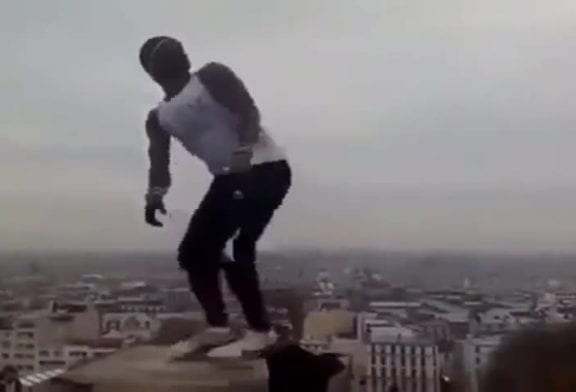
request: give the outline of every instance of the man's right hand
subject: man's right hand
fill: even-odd
[[[162,197],[157,195],[148,195],[146,199],[145,215],[145,219],[148,224],[155,227],[162,227],[163,223],[159,221],[156,217],[156,212],[160,212],[162,215],[166,215],[166,211]]]
[[[250,148],[246,147],[247,148],[240,148],[234,151],[231,160],[230,168],[230,172],[236,174],[248,172],[251,168],[251,164],[252,152]]]

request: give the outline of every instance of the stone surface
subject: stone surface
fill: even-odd
[[[265,361],[260,360],[256,361],[234,360],[174,362],[168,360],[168,347],[156,346],[139,346],[126,349],[109,356],[82,364],[62,375],[57,380],[60,385],[59,390],[81,390],[73,387],[82,385],[89,386],[92,392],[110,392],[114,391],[137,392],[177,391],[200,392],[251,391],[258,392],[267,390],[267,371]]]

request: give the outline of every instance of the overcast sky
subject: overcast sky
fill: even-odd
[[[228,64],[243,78],[263,112],[265,123],[288,150],[295,169],[295,187],[264,241],[264,247],[368,247],[387,249],[575,250],[576,201],[576,79],[576,2],[570,0],[244,0],[163,1],[125,0],[5,0],[0,15],[2,58],[0,68],[0,249],[104,249],[169,249],[177,243],[179,227],[198,202],[210,181],[204,167],[175,147],[173,162],[174,186],[167,201],[174,217],[164,231],[145,227],[141,212],[147,171],[144,117],[161,95],[138,66],[138,48],[145,39],[158,34],[174,35],[183,41],[195,66],[214,60]]]

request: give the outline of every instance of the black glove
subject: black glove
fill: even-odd
[[[159,211],[162,215],[166,215],[166,211],[163,200],[163,196],[152,194],[146,195],[145,219],[148,224],[155,227],[162,227],[163,223],[156,219],[156,212]]]

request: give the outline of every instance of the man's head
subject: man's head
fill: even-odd
[[[509,336],[492,355],[482,378],[481,392],[571,392],[576,391],[576,340],[576,324],[570,324],[551,325],[530,328]]]
[[[173,38],[165,36],[158,36],[149,39],[142,45],[139,56],[141,64],[146,72],[157,82],[161,84],[171,80],[177,79],[188,74],[190,67],[190,63],[182,45],[179,41]]]

